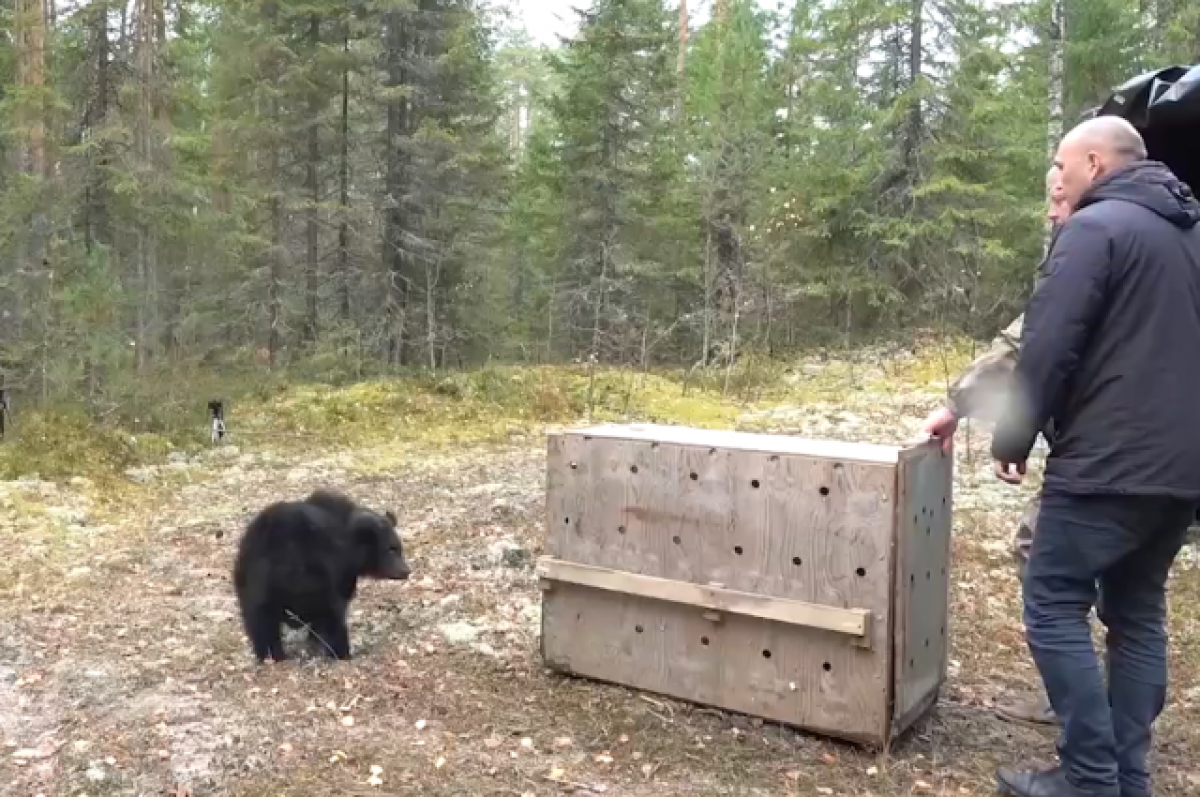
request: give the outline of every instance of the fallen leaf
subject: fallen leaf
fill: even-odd
[[[555,748],[561,749],[570,748],[573,744],[572,738],[567,737],[559,737],[555,739],[553,744]]]
[[[932,791],[932,786],[928,783],[922,780],[918,780],[913,784],[914,790],[923,791]]]
[[[423,730],[427,725],[427,721],[423,719],[419,719],[415,724],[415,728],[418,730]]]
[[[562,767],[555,766],[550,771],[548,777],[551,780],[562,780],[565,776],[565,771]]]
[[[446,758],[438,756],[440,757],[435,761],[435,768],[440,769],[445,766],[446,762]]]
[[[520,740],[520,745],[522,748],[531,749],[533,746],[533,740],[529,737],[525,737]]]
[[[834,794],[833,789],[828,787],[817,787],[816,790],[819,794],[826,795],[830,795]]]
[[[836,764],[838,760],[837,757],[829,753],[824,753],[821,757],[824,763],[831,765]]]
[[[878,774],[878,768],[874,766],[870,766],[866,771],[867,776],[874,776]]]
[[[346,727],[352,727],[355,723],[353,716],[348,715],[341,718],[341,724]]]
[[[594,759],[596,763],[609,764],[613,763],[614,759],[607,751],[600,754],[596,755]]]

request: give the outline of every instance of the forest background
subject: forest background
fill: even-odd
[[[0,27],[0,372],[15,410],[46,435],[67,421],[156,433],[184,420],[202,433],[205,401],[307,381],[347,383],[384,375],[460,374],[503,365],[674,372],[724,380],[786,367],[798,354],[936,334],[943,341],[986,340],[1020,311],[1045,242],[1043,176],[1061,131],[1133,74],[1200,57],[1200,5],[1179,0],[759,0],[670,0],[602,0],[553,10],[578,17],[572,37],[552,47],[534,43],[507,7],[468,0],[5,0]]]

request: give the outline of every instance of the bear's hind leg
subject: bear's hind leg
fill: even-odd
[[[278,662],[287,659],[283,648],[280,624],[282,619],[272,607],[266,606],[260,606],[250,611],[246,618],[247,633],[250,637],[255,656],[261,662],[268,658]]]

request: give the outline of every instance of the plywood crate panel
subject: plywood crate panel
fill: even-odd
[[[542,654],[549,665],[563,671],[745,713],[844,738],[882,745],[914,721],[935,700],[946,671],[951,462],[934,443],[903,448],[657,425],[608,425],[549,436],[546,555],[538,561],[543,589]]]

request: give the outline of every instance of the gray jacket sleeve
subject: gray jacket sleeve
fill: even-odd
[[[986,420],[997,420],[1012,383],[1012,376],[1020,347],[1024,316],[1020,315],[1009,324],[992,342],[988,350],[974,359],[950,386],[947,406],[958,418],[967,417]]]

